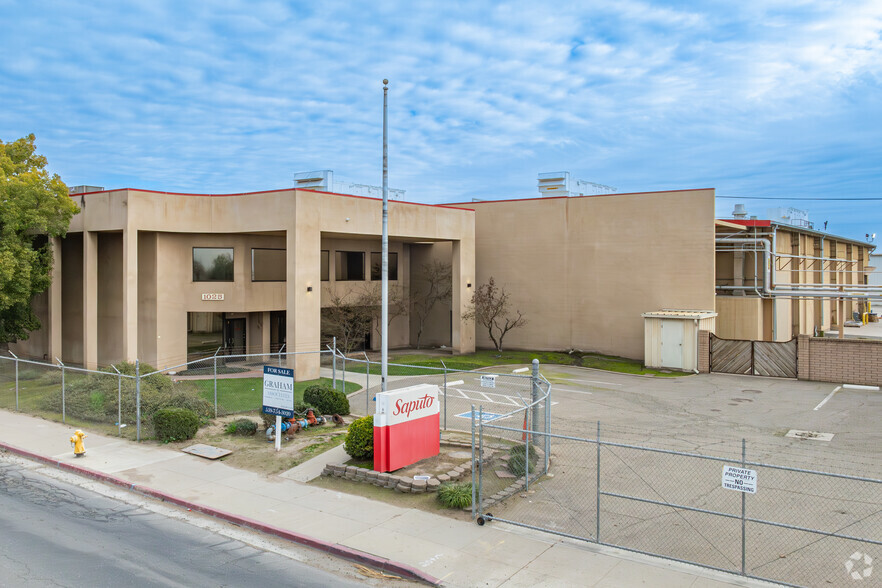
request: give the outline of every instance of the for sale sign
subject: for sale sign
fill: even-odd
[[[269,366],[264,366],[263,389],[263,413],[289,418],[293,417],[294,399],[294,370],[290,368],[285,368]]]
[[[423,384],[376,395],[376,411],[374,417],[374,469],[381,472],[392,471],[440,453],[439,389],[437,385]]]

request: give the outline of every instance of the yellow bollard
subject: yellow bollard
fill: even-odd
[[[85,453],[85,449],[83,440],[87,435],[80,430],[76,430],[74,434],[70,439],[71,444],[74,449],[74,453],[75,457],[82,457]]]

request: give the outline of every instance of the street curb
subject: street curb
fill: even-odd
[[[0,441],[0,449],[36,461],[100,481],[108,483],[154,498],[232,523],[274,536],[386,572],[434,586],[441,586],[440,580],[411,566],[367,553],[338,544],[328,542],[259,521],[188,501],[158,490],[130,482],[121,478],[41,455]]]

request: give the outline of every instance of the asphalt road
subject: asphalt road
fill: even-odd
[[[291,555],[286,557],[277,546],[271,552],[221,534],[209,528],[167,516],[152,509],[118,500],[43,474],[14,459],[0,457],[0,581],[4,586],[29,587],[65,587],[138,586],[188,587],[237,586],[261,588],[272,586],[364,586],[352,572],[352,565],[341,561],[342,574],[325,571],[310,564],[334,565],[326,555],[293,546],[287,547]]]

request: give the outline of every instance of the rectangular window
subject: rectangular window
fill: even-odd
[[[335,279],[338,281],[360,281],[365,279],[365,270],[364,266],[365,256],[364,252],[335,251]]]
[[[214,281],[234,281],[234,275],[233,248],[215,248],[193,247],[193,282]]]
[[[320,281],[329,281],[329,250],[321,250],[321,274]]]
[[[371,280],[378,281],[382,279],[381,273],[382,267],[382,252],[371,252]],[[398,267],[398,263],[397,252],[388,252],[388,279],[391,281],[397,281],[398,279],[397,273]]]
[[[263,281],[286,281],[286,250],[282,249],[270,249],[252,248],[252,281],[256,282]]]

